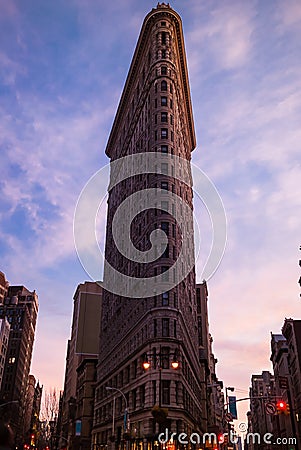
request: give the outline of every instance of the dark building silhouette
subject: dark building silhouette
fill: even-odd
[[[67,348],[64,390],[60,398],[57,434],[60,436],[59,441],[59,447],[80,448],[85,449],[90,447],[91,441],[91,433],[94,401],[95,369],[98,355],[100,315],[102,300],[102,287],[95,282],[86,282],[78,285],[74,295],[72,326],[71,327],[71,336],[68,342]],[[76,436],[76,421],[80,421],[81,436]]]
[[[17,430],[17,438],[25,433],[24,427],[26,423],[27,397],[27,392],[34,339],[38,308],[38,297],[35,291],[31,292],[25,286],[9,286],[3,304],[0,304],[0,318],[7,318],[10,325],[10,330],[0,395],[0,403],[7,403],[7,407],[2,407],[2,412],[8,415],[15,426]]]
[[[287,357],[288,361],[288,367],[290,376],[289,379],[289,386],[291,389],[291,412],[293,433],[294,432],[298,440],[298,448],[301,449],[301,320],[295,320],[290,318],[285,320],[282,330],[282,333],[286,340],[288,349],[288,353]]]
[[[272,361],[275,380],[275,384],[276,406],[278,401],[283,401],[289,406],[291,402],[291,381],[289,372],[288,347],[285,337],[281,334],[271,334],[271,355],[270,360]],[[280,414],[276,414],[272,417],[273,421],[273,434],[278,437],[286,438],[289,436],[293,436],[297,433],[293,432],[294,423],[292,427],[293,411],[289,413],[286,411]]]
[[[94,412],[92,444],[95,449],[108,445],[121,447],[127,439],[150,446],[155,445],[159,431],[167,427],[172,432],[189,434],[196,430],[200,435],[207,431],[207,416],[204,399],[206,378],[205,367],[201,362],[199,339],[203,332],[199,329],[194,262],[194,244],[192,214],[185,219],[185,226],[188,231],[185,240],[177,222],[177,217],[183,217],[185,208],[192,212],[192,196],[190,164],[191,154],[196,146],[182,26],[180,16],[168,5],[161,3],[148,14],[144,21],[106,149],[106,153],[112,164],[122,157],[157,155],[158,172],[133,174],[115,184],[113,174],[109,191],[105,255],[108,263],[118,272],[137,279],[137,290],[133,289],[133,295],[128,295],[127,284],[121,284],[125,294],[112,293],[112,289],[104,291]],[[147,189],[159,189],[156,205],[136,215],[131,225],[130,236],[134,246],[143,253],[151,248],[150,234],[156,230],[163,230],[169,243],[158,257],[149,263],[140,263],[126,257],[122,251],[117,249],[113,234],[114,217],[122,202],[137,192],[142,194],[137,199],[138,206],[144,204]],[[191,263],[191,269],[173,286],[171,282],[178,274],[172,272],[184,246],[190,247],[190,253],[181,264]],[[162,277],[155,282],[152,295],[142,298],[134,293],[152,277]],[[136,206],[134,199],[118,225],[120,233],[124,224]],[[174,204],[164,192],[175,194],[180,200],[180,206]],[[104,269],[104,287],[108,286],[109,269]],[[185,172],[187,182],[182,182],[180,175]],[[123,162],[120,169],[127,171],[127,164]],[[146,361],[150,365],[146,371],[142,366]]]
[[[9,285],[8,281],[7,281],[4,273],[0,271],[0,303],[1,305],[4,301],[5,296],[6,298],[7,290]]]
[[[268,371],[262,371],[261,374],[252,375],[251,380],[251,385],[249,394],[250,398],[249,433],[257,433],[260,438],[255,440],[251,439],[248,447],[257,450],[261,449],[266,450],[269,448],[268,444],[263,441],[263,436],[267,433],[273,433],[273,416],[266,412],[266,402],[275,402],[275,376]]]
[[[0,390],[1,388],[3,375],[4,371],[6,355],[8,346],[9,338],[10,327],[9,323],[6,318],[1,318],[0,321]]]

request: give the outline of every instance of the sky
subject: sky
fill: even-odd
[[[226,386],[234,386],[238,397],[246,396],[252,374],[270,369],[270,332],[280,333],[285,317],[300,318],[299,257],[301,218],[300,210],[301,192],[300,148],[301,136],[301,3],[297,0],[185,0],[171,0],[170,5],[182,16],[197,142],[192,161],[208,175],[220,193],[227,216],[227,247],[221,264],[208,282],[210,329],[214,339],[214,351],[218,359],[217,373]],[[108,163],[104,150],[143,20],[156,3],[148,0],[117,0],[110,2],[99,0],[15,1],[0,0],[0,267],[11,284],[22,284],[39,294],[39,313],[32,367],[32,372],[46,388],[56,387],[62,390],[67,340],[70,335],[73,295],[78,284],[89,279],[78,260],[73,239],[73,215],[80,192],[94,172]],[[207,219],[195,208],[200,230]]]

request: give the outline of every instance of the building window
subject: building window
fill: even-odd
[[[125,382],[128,383],[129,383],[130,379],[130,366],[126,366],[128,367],[125,369]]]
[[[161,122],[163,122],[167,123],[168,121],[168,116],[167,112],[161,112]]]
[[[166,212],[169,212],[169,202],[167,201],[161,201],[161,209]]]
[[[157,82],[155,85],[155,93],[157,93]]]
[[[155,114],[155,124],[157,124],[157,114]]]
[[[157,337],[157,319],[154,319],[154,337]]]
[[[146,392],[145,384],[143,384],[140,388],[140,401],[141,407],[144,407],[145,401],[145,390]]]
[[[161,131],[161,138],[163,139],[167,139],[168,137],[168,129],[164,128],[162,128]]]
[[[168,271],[169,267],[166,266],[162,266],[161,269],[162,282],[168,282],[169,280],[169,276]]]
[[[167,67],[166,66],[162,66],[161,69],[161,75],[167,75]]]
[[[167,222],[161,222],[161,228],[165,233],[168,237],[169,233],[169,223]]]
[[[170,115],[170,123],[173,124],[173,117],[174,116]]]
[[[155,137],[155,141],[157,141],[158,137],[158,134],[156,129],[154,133]]]
[[[161,152],[165,154],[169,153],[168,152],[168,146],[166,145],[162,145],[161,148]]]
[[[169,306],[169,294],[168,292],[164,292],[162,295],[162,306]]]
[[[163,97],[165,96],[161,97],[161,106],[167,106],[167,97]]]
[[[170,107],[172,110],[173,104],[173,102],[171,98],[170,103]]]
[[[166,58],[166,50],[162,50],[161,54],[161,58],[164,59]]]
[[[168,347],[162,347],[161,350],[161,367],[164,369],[169,369],[169,362],[170,348]]]
[[[174,338],[178,337],[177,336],[177,322],[178,321],[174,320],[174,331],[173,329],[174,333],[172,334],[174,334]]]
[[[166,32],[162,32],[162,44],[165,45],[166,43],[166,37],[167,33]]]
[[[168,380],[162,380],[162,403],[168,405],[170,404],[170,381]]]
[[[137,393],[135,388],[132,392],[132,408],[135,410],[137,406]]]
[[[169,258],[169,247],[168,243],[165,247],[165,244],[161,244],[163,248],[162,249],[162,256],[160,257],[165,258]]]
[[[168,182],[161,182],[161,189],[168,190]]]
[[[156,393],[156,380],[153,380],[152,384],[153,396],[153,403],[155,406],[157,398]]]
[[[175,401],[178,406],[179,403],[179,395],[180,383],[179,381],[175,381]]]
[[[164,21],[162,21],[161,24],[161,26],[166,26],[166,22]]]
[[[165,175],[168,175],[168,164],[166,163],[162,163],[161,166],[161,173]]]
[[[173,259],[176,260],[176,248],[177,247],[173,246]]]
[[[157,99],[155,99],[154,105],[155,103],[155,108],[157,108]]]
[[[167,82],[164,80],[162,80],[161,83],[161,91],[167,91]]]
[[[137,377],[137,369],[138,363],[137,365],[137,360],[135,360],[133,364],[133,378],[136,379]]]
[[[178,307],[177,294],[175,291],[174,296],[174,307],[177,308]]]
[[[162,337],[169,337],[169,319],[167,318],[163,318],[162,321]]]

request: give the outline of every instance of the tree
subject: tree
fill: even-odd
[[[56,435],[56,426],[59,408],[59,396],[55,388],[50,388],[50,391],[45,390],[44,399],[42,405],[40,416],[41,425],[40,436],[40,441],[48,444],[51,440],[52,436],[54,439]]]
[[[49,422],[54,421],[57,419],[59,408],[59,396],[57,392],[56,388],[50,388],[50,390],[49,391],[45,390],[44,400],[42,405],[41,416],[41,420]]]

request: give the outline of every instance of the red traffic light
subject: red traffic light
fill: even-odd
[[[286,411],[287,409],[287,403],[285,401],[281,400],[280,399],[277,403],[277,410],[280,411]]]
[[[222,433],[218,435],[218,443],[220,444],[224,443],[224,434]]]

